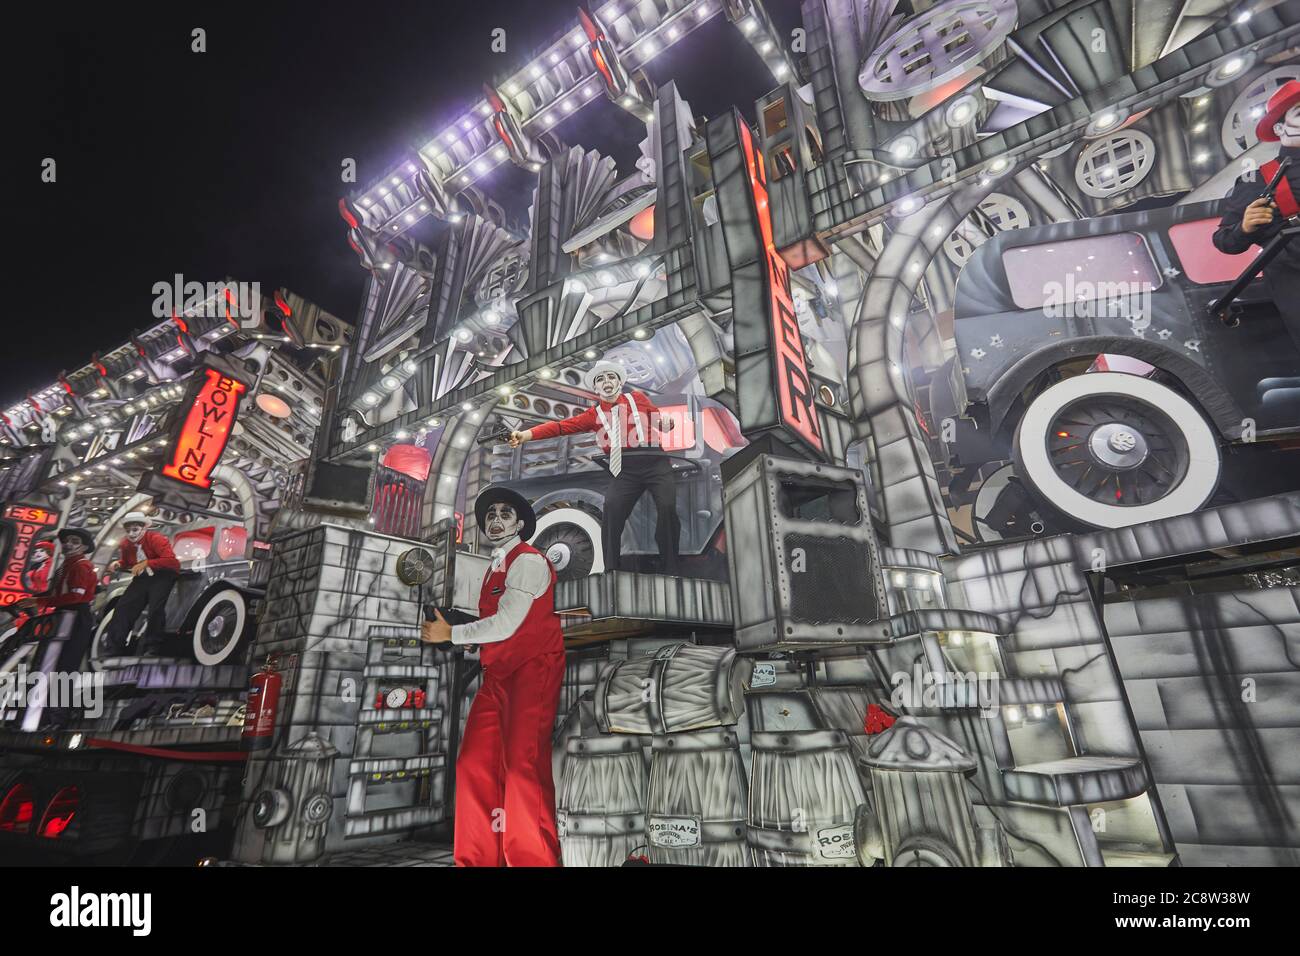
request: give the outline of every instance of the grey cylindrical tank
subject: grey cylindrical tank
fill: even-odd
[[[976,768],[976,759],[950,739],[925,726],[915,717],[905,716],[872,740],[861,763],[870,773],[880,850],[888,866],[981,866],[980,839],[973,820],[973,812],[964,777]]]

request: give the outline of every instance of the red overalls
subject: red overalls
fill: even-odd
[[[546,592],[534,601],[524,621],[511,638],[481,645],[482,683],[472,704],[456,764],[454,858],[457,866],[559,866],[559,847],[556,826],[551,744],[565,663],[561,627],[554,609],[555,572],[548,565],[550,584]],[[507,555],[502,568],[485,576],[479,602],[480,618],[495,614],[510,566],[521,554],[542,554],[522,541]]]

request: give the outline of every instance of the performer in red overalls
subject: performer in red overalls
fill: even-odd
[[[494,546],[491,566],[482,583],[478,622],[452,626],[439,614],[422,628],[424,641],[479,645],[484,679],[471,707],[456,764],[454,858],[457,866],[559,866],[559,854],[551,757],[551,743],[565,664],[561,627],[554,609],[555,572],[543,554],[526,543],[535,532],[536,518],[530,503],[516,492],[503,488],[488,488],[475,499],[475,515],[480,529]]]

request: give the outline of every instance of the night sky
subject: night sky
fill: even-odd
[[[9,39],[31,57],[38,125],[29,142],[24,222],[16,229],[28,251],[10,284],[0,369],[5,404],[88,362],[92,352],[118,346],[131,330],[152,326],[153,284],[180,272],[189,280],[215,281],[225,276],[290,288],[349,322],[356,319],[365,274],[347,243],[336,200],[357,186],[363,187],[426,141],[481,94],[481,84],[522,65],[533,50],[577,23],[574,0],[280,3],[187,3],[150,8],[103,4],[45,4],[32,25]],[[762,75],[758,58],[721,17],[715,17],[701,43],[680,44],[660,56],[650,73],[658,81],[672,73],[698,113],[713,115],[734,101],[750,114],[753,98],[774,84]],[[584,144],[608,149],[627,173],[637,153],[620,110],[603,103],[582,112]],[[797,25],[796,0],[772,0],[767,6],[782,25]],[[57,183],[40,183],[40,164],[47,155],[57,161]],[[506,28],[508,51],[494,55],[489,47],[493,27]],[[356,186],[339,179],[344,157],[358,160]],[[191,29],[207,30],[207,53],[191,53]],[[608,146],[585,137],[610,133]]]

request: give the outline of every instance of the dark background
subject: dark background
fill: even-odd
[[[10,51],[32,64],[19,74],[30,90],[9,90],[36,108],[36,131],[24,141],[22,257],[10,283],[0,351],[0,402],[9,403],[124,341],[129,332],[154,325],[152,285],[181,272],[187,280],[214,281],[226,277],[294,290],[350,323],[356,319],[365,275],[349,245],[336,201],[408,157],[481,95],[481,84],[523,66],[535,49],[577,25],[576,0],[377,0],[371,3],[265,1],[261,3],[43,4],[34,11],[36,21],[8,35]],[[753,99],[774,85],[736,29],[718,14],[695,35],[658,56],[650,72],[657,82],[673,75],[698,114],[715,115],[734,102],[751,115]],[[623,173],[633,172],[639,126],[611,104],[599,102],[581,111],[562,137],[613,154]],[[797,0],[769,0],[768,9],[787,31],[798,23]],[[57,183],[40,183],[41,160],[57,160]],[[492,28],[507,30],[507,53],[490,52]],[[192,54],[190,30],[207,30],[207,53]],[[340,181],[343,158],[357,159],[357,184]]]

